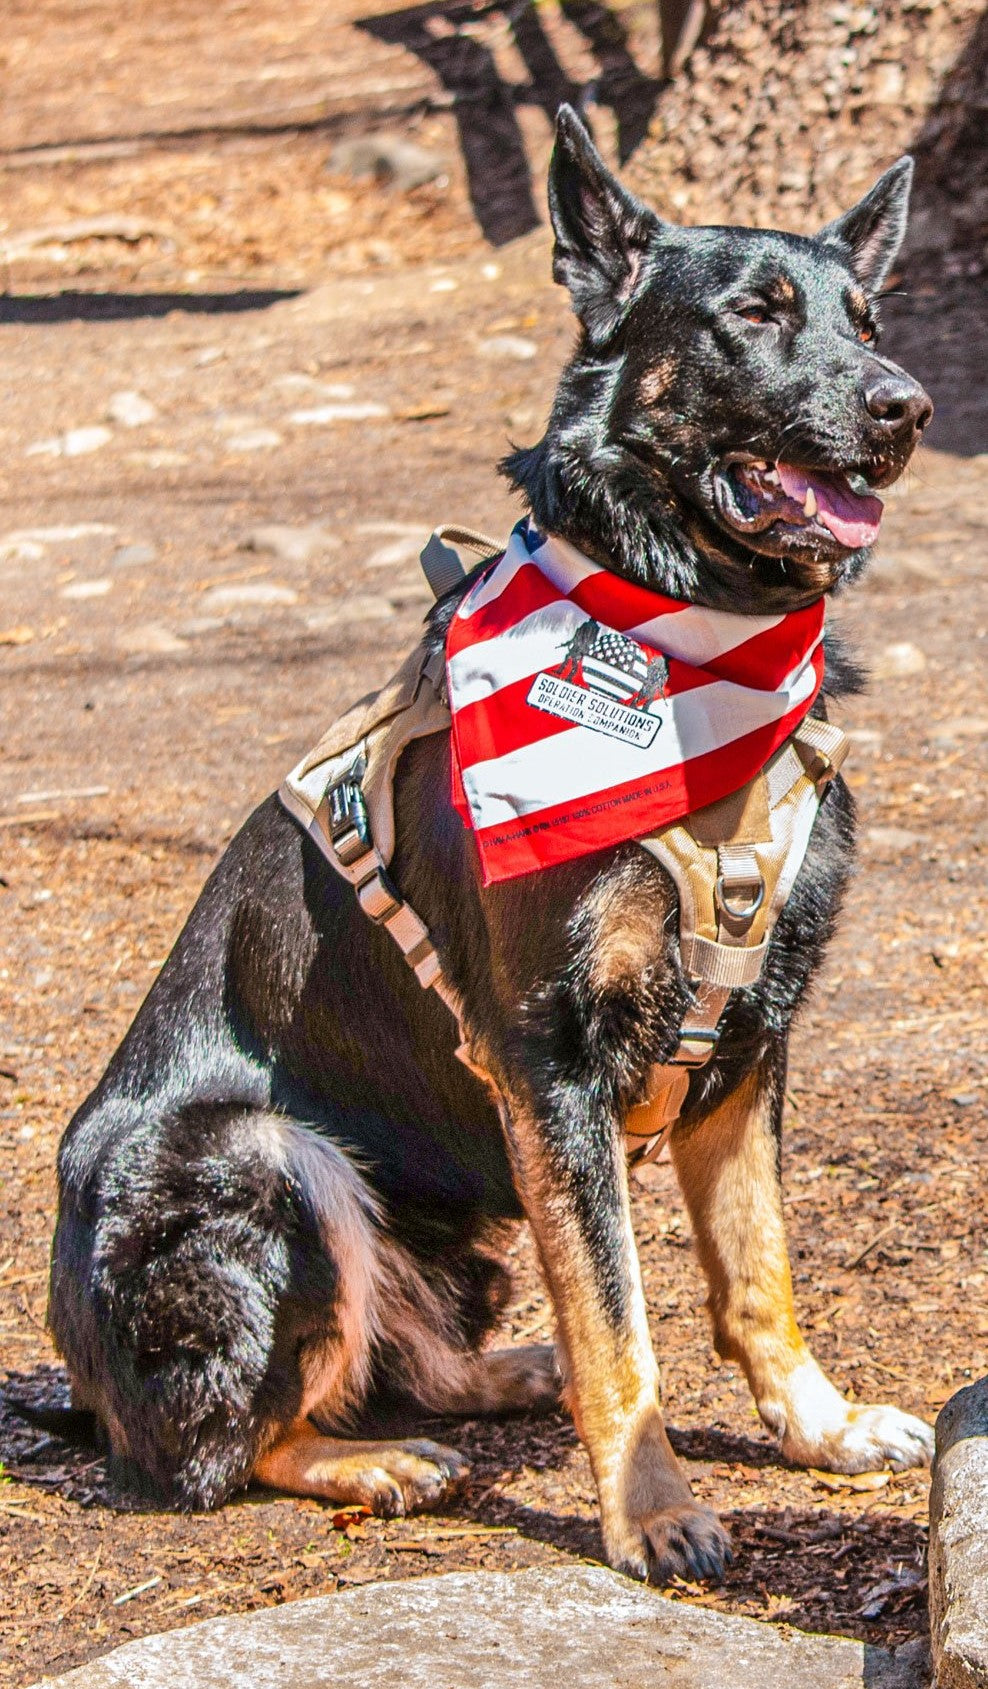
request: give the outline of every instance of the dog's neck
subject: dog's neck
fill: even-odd
[[[603,448],[604,461],[596,462],[583,443],[577,450],[559,439],[551,428],[537,445],[516,451],[501,461],[500,470],[527,501],[540,530],[557,534],[607,568],[652,590],[698,605],[739,614],[776,614],[801,609],[833,587],[831,579],[797,581],[780,560],[735,546],[669,488],[657,488],[654,476],[618,447]],[[866,561],[863,554],[854,561],[853,575],[858,574]]]
[[[500,470],[526,499],[539,530],[560,536],[593,560],[654,591],[709,608],[743,614],[765,614],[799,609],[820,593],[772,592],[766,576],[779,574],[779,562],[750,553],[743,562],[702,551],[681,530],[671,500],[668,509],[643,504],[640,485],[617,491],[613,464],[609,474],[595,474],[584,458],[562,449],[549,432],[536,446],[516,451],[501,462]],[[862,692],[868,679],[841,636],[829,625],[825,637],[826,666],[822,692],[831,699]]]

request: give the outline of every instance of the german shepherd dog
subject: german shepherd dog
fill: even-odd
[[[692,997],[677,954],[675,892],[660,865],[634,842],[483,889],[472,835],[451,806],[448,743],[441,733],[409,746],[397,774],[395,881],[434,935],[484,1081],[454,1058],[456,1023],[273,796],[253,813],[216,867],[134,1024],[61,1142],[49,1320],[71,1378],[75,1417],[91,1415],[121,1469],[179,1509],[211,1508],[251,1482],[393,1514],[441,1504],[466,1478],[463,1457],[430,1441],[358,1441],[362,1409],[395,1393],[437,1416],[569,1407],[593,1465],[609,1564],[639,1578],[717,1577],[730,1543],[715,1514],[697,1504],[666,1436],[629,1206],[621,1123],[644,1095],[650,1066],[668,1059]],[[933,409],[919,385],[878,352],[875,301],[903,235],[912,164],[900,159],[856,207],[811,238],[727,227],[684,229],[664,223],[610,175],[574,112],[562,108],[549,178],[555,278],[568,287],[580,330],[543,439],[502,465],[539,525],[620,574],[675,598],[753,616],[791,611],[854,579],[867,556],[847,540],[855,509],[902,472]],[[852,799],[839,779],[830,786],[759,983],[732,994],[715,1060],[695,1074],[670,1146],[706,1275],[716,1348],[744,1369],[760,1413],[789,1460],[844,1472],[926,1462],[933,1442],[927,1426],[890,1406],[849,1405],[812,1358],[796,1324],[780,1200],[779,1141],[789,1028],[834,925],[852,849]],[[508,1294],[504,1240],[523,1217],[531,1224],[558,1325],[558,1347],[484,1348]],[[429,637],[439,651],[460,595],[456,588],[432,612]],[[827,693],[853,684],[854,666],[831,649]]]

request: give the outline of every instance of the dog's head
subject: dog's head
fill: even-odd
[[[892,484],[904,469],[933,411],[920,385],[879,353],[875,296],[886,279],[904,233],[912,166],[908,158],[892,166],[858,205],[810,239],[773,231],[717,227],[688,229],[666,223],[624,190],[607,169],[573,111],[560,110],[549,182],[556,279],[567,284],[582,333],[563,376],[544,441],[507,459],[505,469],[529,497],[537,520],[621,571],[674,595],[746,610],[794,607],[854,577],[877,536],[882,507],[875,490]]]

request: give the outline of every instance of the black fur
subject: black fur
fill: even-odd
[[[454,1058],[458,1028],[436,995],[421,990],[389,938],[362,915],[352,893],[273,797],[251,816],[213,873],[134,1025],[63,1139],[49,1319],[81,1409],[101,1417],[130,1467],[179,1507],[211,1506],[246,1482],[262,1438],[298,1412],[301,1353],[338,1319],[341,1268],[307,1162],[279,1150],[271,1119],[304,1127],[328,1187],[345,1154],[360,1171],[373,1225],[401,1244],[443,1293],[457,1340],[474,1345],[493,1321],[504,1288],[486,1242],[493,1226],[520,1217],[518,1144],[505,1131],[485,1086]],[[675,230],[632,199],[600,163],[576,118],[563,112],[551,177],[557,276],[570,287],[582,330],[541,443],[508,459],[506,469],[539,523],[630,577],[676,597],[750,613],[795,608],[855,576],[866,559],[816,543],[752,550],[716,518],[714,466],[738,449],[773,459],[787,449],[811,467],[867,467],[874,481],[895,478],[922,423],[897,431],[870,418],[863,398],[886,362],[857,336],[874,305],[860,299],[858,268],[879,277],[900,233],[905,173],[891,171],[865,203],[817,240],[737,229]],[[648,1067],[670,1055],[691,996],[679,964],[673,896],[663,870],[634,844],[482,890],[472,840],[449,802],[448,745],[441,735],[412,745],[398,770],[394,880],[431,929],[476,1046],[487,1052],[497,1080],[536,1117],[547,1159],[594,1262],[609,1318],[618,1326],[628,1311],[617,1172],[622,1114],[640,1098]],[[833,926],[849,869],[854,809],[840,780],[828,790],[796,888],[779,921],[762,979],[732,998],[716,1060],[692,1079],[684,1120],[696,1119],[759,1066],[781,1094],[788,1031]],[[633,977],[600,971],[598,909],[604,894],[631,910],[656,909],[654,954]],[[853,663],[831,648],[826,689],[833,695],[858,683]],[[401,1355],[382,1345],[375,1355],[376,1381],[401,1384]],[[439,650],[458,597],[454,591],[431,614],[428,637]],[[743,320],[735,307],[755,295],[779,315],[772,327]]]

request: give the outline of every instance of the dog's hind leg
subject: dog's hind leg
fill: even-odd
[[[53,1266],[50,1323],[73,1380],[108,1430],[112,1452],[129,1477],[185,1510],[216,1506],[255,1476],[263,1481],[391,1512],[438,1501],[465,1474],[465,1463],[450,1451],[419,1443],[369,1450],[342,1437],[367,1395],[388,1326],[386,1287],[389,1248],[368,1186],[338,1146],[310,1129],[261,1110],[196,1103],[123,1138],[99,1164],[99,1200],[79,1196],[87,1147],[77,1139],[61,1155],[62,1197]],[[331,1436],[320,1437],[310,1413]]]
[[[698,1250],[709,1284],[709,1304],[717,1353],[742,1365],[763,1421],[780,1439],[784,1455],[798,1464],[851,1473],[891,1465],[897,1469],[928,1463],[933,1451],[932,1432],[922,1421],[890,1406],[864,1406],[847,1402],[813,1359],[797,1325],[783,1219],[777,1143],[783,1090],[780,1075],[762,1071],[748,1079],[698,1125],[675,1130],[670,1149],[694,1227]]]
[[[442,1403],[441,1412],[467,1417],[526,1412],[548,1412],[560,1406],[562,1383],[556,1349],[551,1345],[527,1345],[514,1348],[497,1349],[472,1357],[451,1386]]]

